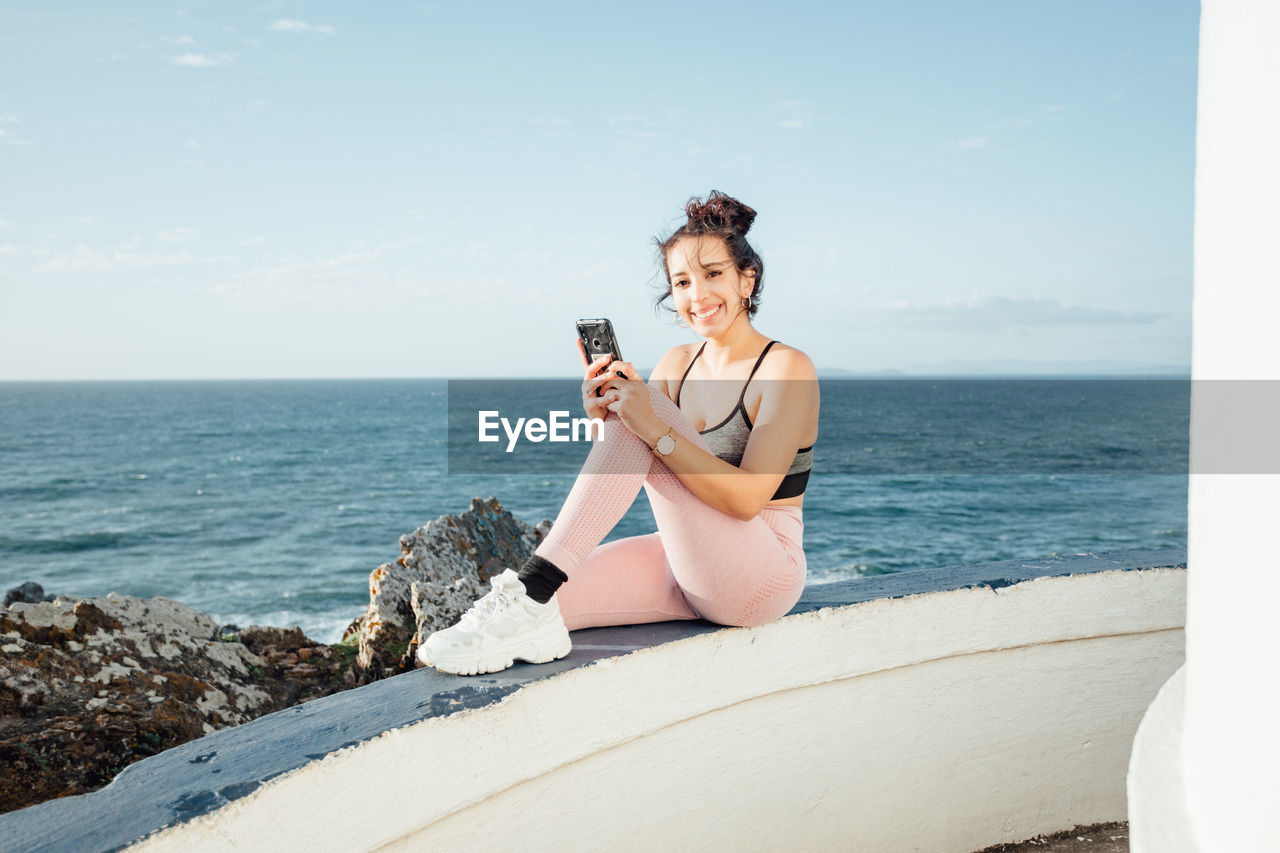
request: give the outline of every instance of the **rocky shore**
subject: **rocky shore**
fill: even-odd
[[[417,646],[427,634],[453,623],[488,587],[489,577],[524,562],[549,529],[548,520],[533,527],[513,517],[494,498],[473,500],[469,509],[457,516],[445,515],[400,538],[401,557],[374,568],[369,577],[370,603],[334,646],[308,639],[299,628],[220,625],[210,616],[166,597],[144,599],[112,593],[99,599],[49,595],[34,581],[9,590],[0,612],[0,814],[57,797],[89,792],[105,785],[128,764],[193,739],[304,702],[412,669]]]

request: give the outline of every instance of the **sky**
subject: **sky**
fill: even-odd
[[[1198,3],[1176,0],[703,3],[70,3],[0,5],[0,380],[548,376],[579,376],[575,319],[610,316],[626,358],[644,368],[693,335],[652,307],[663,280],[652,241],[678,227],[686,200],[719,188],[759,211],[749,238],[766,263],[759,330],[807,352],[820,369],[922,373],[1189,371]]]

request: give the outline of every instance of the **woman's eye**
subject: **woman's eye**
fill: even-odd
[[[680,287],[685,286],[688,284],[687,280],[680,280],[675,283],[674,287]]]
[[[708,271],[708,277],[715,277],[720,275],[722,271],[716,270]]]

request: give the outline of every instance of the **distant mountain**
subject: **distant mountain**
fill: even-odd
[[[873,371],[854,371],[841,368],[817,368],[817,377],[822,378],[899,378],[909,376],[902,371],[897,369],[889,369]]]
[[[842,368],[818,368],[818,378],[909,378],[913,377],[1044,376],[1137,376],[1190,378],[1190,367],[1181,365],[1119,360],[1093,360],[1073,362],[999,359],[982,361],[956,361],[907,371],[896,369],[869,371],[854,371]]]

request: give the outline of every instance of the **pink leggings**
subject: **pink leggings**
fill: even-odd
[[[728,625],[758,625],[780,618],[795,605],[804,587],[806,575],[801,508],[791,506],[765,507],[757,517],[745,522],[710,507],[690,491],[642,439],[631,433],[613,413],[605,422],[606,439],[596,441],[547,538],[535,550],[570,577],[555,593],[568,629],[698,618]],[[658,528],[656,533],[599,544],[632,504],[642,484],[646,490]],[[706,450],[702,437],[668,397],[651,387],[650,394],[655,413],[685,438]]]

